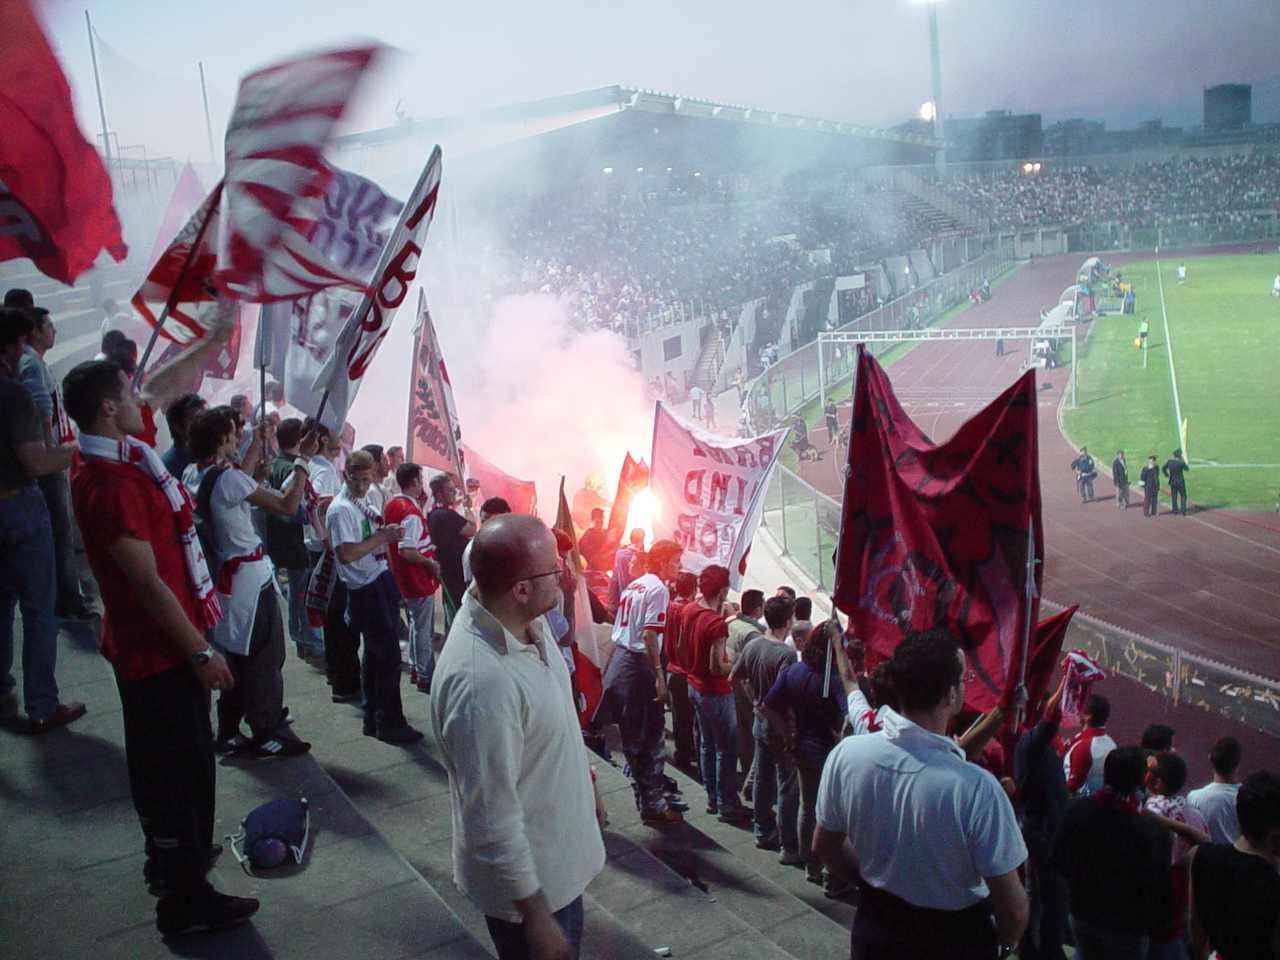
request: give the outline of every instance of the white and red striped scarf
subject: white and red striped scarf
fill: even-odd
[[[185,488],[171,475],[154,449],[130,436],[118,441],[105,437],[81,433],[77,442],[83,456],[136,467],[148,476],[160,489],[175,515],[189,580],[197,598],[200,621],[197,625],[207,630],[216,625],[223,616],[194,525],[193,504]]]
[[[1078,723],[1090,690],[1095,683],[1106,678],[1106,673],[1084,650],[1076,649],[1071,651],[1064,657],[1063,666],[1067,680],[1062,702],[1062,714],[1064,719],[1072,724]]]

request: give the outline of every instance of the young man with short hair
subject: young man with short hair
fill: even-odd
[[[178,396],[164,411],[171,438],[172,445],[161,457],[166,467],[175,478],[181,480],[187,468],[194,460],[187,446],[187,432],[193,419],[208,407],[206,401],[198,393],[188,393]]]
[[[1259,770],[1245,779],[1238,792],[1237,809],[1241,835],[1233,845],[1210,844],[1195,848],[1191,855],[1191,933],[1196,957],[1206,956],[1212,948],[1222,958],[1252,957],[1274,959],[1280,956],[1280,774]]]
[[[402,527],[404,537],[393,549],[388,549],[388,560],[409,617],[410,627],[409,651],[412,682],[420,692],[430,693],[435,667],[434,634],[434,595],[439,586],[440,569],[422,510],[425,498],[421,467],[413,463],[403,463],[397,468],[396,480],[400,492],[388,501],[384,513],[385,523]]]
[[[196,491],[195,512],[211,528],[213,549],[217,562],[215,585],[224,616],[211,633],[212,640],[227,657],[237,686],[221,693],[218,702],[218,750],[230,753],[248,751],[258,758],[287,757],[308,752],[310,744],[298,738],[287,723],[283,699],[284,630],[274,569],[251,517],[252,506],[285,519],[295,515],[302,501],[307,475],[306,459],[316,445],[311,437],[291,466],[291,476],[283,492],[261,486],[251,477],[271,441],[269,424],[261,424],[245,447],[238,415],[228,406],[218,406],[200,413],[191,424],[188,443],[196,460],[188,474]],[[252,736],[247,741],[241,733],[241,720],[247,720]],[[248,450],[242,465],[232,459],[241,448]]]
[[[739,610],[728,623],[728,639],[726,643],[726,652],[731,663],[736,662],[747,643],[763,634],[763,611],[765,602],[763,592],[757,589],[750,589],[742,592],[740,596]],[[753,765],[755,745],[753,734],[754,711],[751,699],[743,694],[740,688],[734,686],[734,693],[738,735],[737,754],[745,798],[750,801],[754,787]]]
[[[43,358],[56,342],[56,329],[48,310],[31,305],[25,308],[32,320],[32,328],[18,367],[18,379],[27,387],[40,414],[46,446],[52,448],[75,440],[64,410],[59,388]],[[85,599],[78,574],[69,498],[68,477],[64,470],[38,477],[37,482],[48,508],[54,536],[57,597],[57,614],[59,618],[82,621],[90,619],[95,615]],[[6,295],[6,305],[14,293],[30,294],[25,291],[10,290]]]
[[[1063,768],[1066,775],[1068,791],[1073,795],[1087,795],[1100,789],[1103,784],[1104,761],[1107,755],[1116,748],[1116,742],[1105,732],[1111,709],[1109,699],[1099,694],[1093,694],[1088,698],[1083,714],[1084,726],[1068,746],[1063,756]]]
[[[616,722],[620,729],[622,748],[630,768],[636,804],[645,823],[659,825],[683,822],[683,817],[668,804],[663,770],[665,754],[662,744],[667,687],[661,662],[670,598],[667,583],[678,575],[683,549],[672,540],[655,541],[646,557],[648,571],[628,585],[619,602],[612,637],[615,647],[602,679],[602,695],[592,725]]]
[[[1156,517],[1158,513],[1158,506],[1160,479],[1160,472],[1155,454],[1150,454],[1146,463],[1140,473],[1140,481],[1143,487],[1144,499],[1143,508],[1145,517]]]
[[[65,470],[71,462],[72,446],[49,446],[40,417],[30,393],[15,377],[32,323],[29,313],[13,308],[0,308],[0,713],[10,717],[17,714],[16,682],[11,673],[14,654],[14,612],[20,605],[23,619],[23,689],[29,732],[41,733],[74,721],[86,713],[83,703],[59,703],[55,672],[57,647],[55,547],[48,506],[35,480]]]
[[[462,556],[467,542],[475,535],[477,528],[476,518],[469,498],[463,501],[463,514],[458,512],[459,497],[454,477],[448,474],[439,474],[430,480],[429,487],[433,500],[433,507],[427,514],[429,534],[435,547],[443,590],[444,624],[447,633],[453,617],[461,604],[466,588],[462,565]]]
[[[292,516],[285,517],[273,512],[265,512],[265,534],[266,552],[276,569],[285,573],[288,589],[288,630],[299,657],[305,659],[322,658],[324,654],[323,638],[318,627],[312,626],[306,612],[306,594],[313,564],[305,542],[306,484],[310,481],[302,478],[304,502]],[[303,439],[303,421],[297,418],[286,418],[276,430],[277,452],[271,463],[267,481],[272,489],[284,492],[293,478]]]
[[[1208,826],[1213,843],[1234,844],[1240,837],[1240,829],[1237,816],[1236,804],[1239,788],[1236,776],[1241,760],[1241,745],[1235,737],[1225,736],[1216,741],[1211,749],[1209,757],[1213,775],[1210,783],[1188,794],[1187,802],[1203,816]]]
[[[364,698],[363,733],[391,744],[407,744],[422,739],[422,734],[407,723],[403,711],[400,690],[400,654],[398,638],[400,595],[385,556],[386,550],[399,544],[405,532],[399,524],[383,524],[382,517],[374,513],[366,498],[374,476],[374,459],[364,450],[352,451],[347,460],[345,485],[329,506],[326,523],[340,576],[347,588],[347,622],[364,643],[362,670]]]
[[[366,496],[367,501],[377,514],[381,516],[388,498],[383,486],[390,473],[384,449],[381,444],[366,444],[361,449],[370,455],[373,461],[373,481]]]
[[[683,613],[683,627],[689,638],[690,664],[688,675],[690,694],[701,735],[700,762],[703,783],[708,795],[707,812],[726,822],[741,822],[751,815],[740,801],[737,788],[737,761],[738,741],[737,718],[733,689],[729,679],[733,664],[727,650],[728,629],[723,609],[729,588],[729,572],[725,567],[711,563],[699,575],[699,597],[696,604]]]
[[[1124,451],[1118,450],[1112,464],[1112,478],[1116,493],[1116,501],[1119,509],[1127,509],[1129,505],[1129,479]]]
[[[788,598],[772,597],[763,606],[768,633],[756,636],[744,646],[731,671],[730,680],[753,707],[752,737],[754,750],[753,767],[756,776],[752,797],[754,830],[757,847],[780,851],[783,864],[799,865],[804,863],[797,832],[799,796],[795,767],[781,750],[784,731],[773,729],[763,713],[756,712],[781,672],[797,659],[795,650],[787,644],[794,616],[794,606]],[[779,805],[775,816],[775,799]]]
[[[232,688],[235,680],[225,659],[204,637],[219,615],[214,588],[196,537],[189,498],[152,449],[131,437],[142,427],[141,411],[125,373],[109,361],[94,361],[77,365],[63,381],[68,412],[80,428],[79,451],[72,466],[71,497],[81,526],[87,558],[100,587],[105,612],[99,648],[113,667],[122,705],[125,748],[132,797],[146,840],[148,859],[145,875],[162,894],[156,908],[157,927],[165,935],[230,926],[248,919],[258,908],[257,900],[219,895],[205,879],[216,849],[213,840],[216,768],[209,714],[209,690]]]
[[[1017,871],[1027,856],[1010,801],[995,777],[967,759],[948,734],[949,725],[964,707],[966,659],[959,643],[943,628],[905,636],[891,660],[891,675],[903,711],[885,710],[883,731],[844,739],[833,750],[822,773],[813,848],[836,878],[846,880],[859,873],[861,895],[852,930],[852,955],[856,958],[896,957],[905,960],[945,957],[965,960],[995,957],[1000,947],[1014,948],[1027,925],[1027,901]],[[924,851],[920,856],[903,856],[905,850]]]
[[[1068,882],[1071,921],[1078,955],[1083,959],[1146,956],[1151,935],[1162,929],[1170,914],[1170,842],[1168,833],[1151,818],[1138,813],[1138,794],[1146,774],[1146,754],[1140,747],[1125,747],[1112,750],[1105,756],[1103,785],[1094,793],[1071,802],[1055,842],[1052,860]]]
[[[1174,450],[1171,456],[1165,463],[1161,469],[1162,474],[1168,479],[1171,499],[1172,511],[1175,515],[1180,513],[1185,517],[1187,513],[1187,497],[1186,474],[1190,469],[1189,464],[1184,460],[1181,448]]]
[[[676,578],[673,589],[674,595],[669,603],[666,633],[665,652],[669,698],[671,708],[673,740],[675,749],[673,764],[680,769],[697,769],[699,765],[696,728],[687,675],[690,666],[687,637],[683,627],[684,611],[696,602],[698,579],[694,573],[683,571]]]
[[[481,526],[492,518],[512,512],[510,505],[503,497],[490,497],[481,504],[479,515],[479,525]],[[469,540],[463,550],[462,557],[462,565],[464,582],[469,585],[472,580],[470,561],[470,553],[473,540]]]

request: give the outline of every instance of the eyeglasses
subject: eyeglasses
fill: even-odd
[[[515,582],[531,581],[550,576],[556,576],[560,575],[562,571],[557,568],[557,569],[527,576],[519,578]]]

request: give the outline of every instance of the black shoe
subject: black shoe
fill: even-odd
[[[252,743],[251,755],[256,758],[261,759],[281,758],[297,756],[307,753],[311,748],[311,743],[291,737],[283,737],[276,734],[272,734],[262,739],[255,739]]]
[[[709,815],[717,815],[719,811],[718,805],[716,803],[708,802],[705,812]]]
[[[214,742],[215,753],[221,755],[234,755],[240,753],[251,745],[252,741],[241,732],[237,731],[226,736],[221,736]]]
[[[374,720],[367,718],[362,721],[362,735],[370,737],[375,737],[377,734],[376,724]]]
[[[757,838],[755,842],[755,846],[760,849],[775,852],[780,850],[780,841],[778,833],[776,831],[766,836]]]
[[[253,916],[259,909],[259,901],[251,898],[233,897],[210,890],[185,901],[172,897],[161,900],[156,907],[158,931],[166,938],[201,932],[224,929],[243,923]]]
[[[783,851],[779,858],[779,863],[784,866],[801,867],[805,866],[806,862],[805,858],[797,851]]]
[[[683,814],[689,810],[689,805],[681,799],[667,795],[666,800],[668,808],[675,810]]]
[[[332,703],[346,703],[357,702],[362,699],[362,691],[358,688],[352,691],[343,691],[345,692],[334,691],[331,696]]]
[[[57,619],[67,621],[84,623],[98,618],[98,613],[87,605],[81,604],[75,606],[59,607],[55,615]]]
[[[395,726],[388,727],[384,726],[379,728],[376,734],[377,739],[390,744],[405,745],[422,740],[424,735],[419,731],[405,723]]]
[[[753,812],[747,807],[740,805],[734,806],[721,806],[717,818],[722,822],[737,825],[743,825],[750,822],[753,818]]]

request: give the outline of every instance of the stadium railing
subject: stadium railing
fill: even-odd
[[[1255,674],[1134,633],[1077,611],[1071,643],[1085,650],[1110,672],[1136,681],[1176,703],[1189,703],[1271,734],[1280,734],[1280,680]],[[782,550],[825,594],[834,588],[834,555],[840,531],[841,502],[822,492],[780,463],[769,479],[764,498],[762,521]],[[749,385],[747,399],[756,429],[763,429],[817,399],[818,385],[816,344],[811,343],[785,357]],[[934,282],[950,282],[949,290],[960,290],[962,300],[977,278],[998,276],[1011,264],[993,253]],[[896,329],[904,314],[894,301],[841,328],[845,330],[868,329]],[[828,361],[828,384],[850,375],[852,352]],[[843,450],[838,448],[830,452],[830,468],[843,481]],[[1063,607],[1046,596],[1041,609],[1044,616]]]

